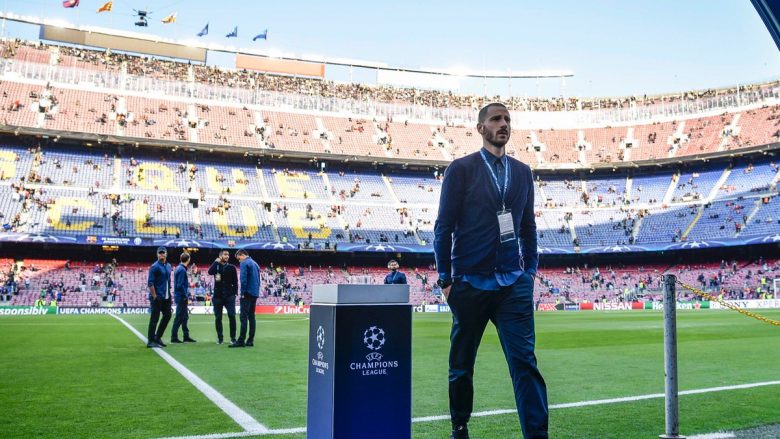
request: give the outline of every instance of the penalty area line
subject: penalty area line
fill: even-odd
[[[260,423],[191,371],[161,348],[151,349],[177,371],[196,388],[245,430],[246,435],[268,434],[269,429]],[[147,338],[132,326],[119,316],[112,314],[108,314],[123,324],[145,344],[147,343]],[[200,437],[207,438],[213,436],[202,436]]]
[[[657,399],[661,399],[665,397],[664,393],[658,393],[635,396],[575,402],[569,403],[553,404],[548,407],[551,409],[558,409],[573,408]],[[307,431],[305,427],[285,429],[272,429],[262,433],[258,432],[227,433],[204,435],[168,437],[161,439],[225,439],[252,436],[303,433]],[[753,388],[780,385],[780,380],[762,382],[679,391],[679,395],[692,395]],[[516,409],[499,409],[472,413],[472,417],[484,417],[517,413]],[[689,439],[726,439],[735,437],[733,433],[712,433],[704,435],[692,436]],[[450,420],[450,415],[438,415],[436,416],[419,417],[411,419],[413,423],[430,422]]]

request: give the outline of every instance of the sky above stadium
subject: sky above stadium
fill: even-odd
[[[79,8],[63,9],[61,0],[1,0],[2,11],[63,20],[75,25],[91,25],[139,32],[176,39],[192,39],[209,22],[209,32],[204,41],[250,48],[272,49],[299,56],[310,54],[374,61],[405,68],[453,68],[519,70],[571,69],[576,74],[562,85],[560,80],[511,80],[512,95],[616,96],[650,94],[726,86],[780,78],[780,54],[749,0],[677,1],[586,1],[578,0],[470,2],[464,1],[409,1],[377,2],[348,0],[327,2],[273,1],[148,1],[114,0],[112,12],[95,13],[106,0],[81,0]],[[509,80],[491,81],[486,87],[480,79],[463,82],[461,91],[509,95]],[[38,30],[10,22],[4,29],[5,35],[36,40]],[[133,8],[151,10],[149,28],[134,27]],[[347,70],[335,68],[326,71],[329,79],[349,80]],[[352,72],[354,81],[375,82],[374,72]],[[210,56],[210,63],[232,66],[232,60],[220,55]],[[163,25],[159,20],[176,12],[176,23]],[[268,28],[268,40],[252,41],[252,37]],[[224,37],[237,25],[239,38]]]

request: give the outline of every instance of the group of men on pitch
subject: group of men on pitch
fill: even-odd
[[[229,263],[230,255],[229,250],[223,250],[209,268],[208,274],[214,277],[214,292],[213,301],[218,344],[223,344],[222,311],[226,311],[229,320],[230,348],[253,347],[256,328],[255,306],[260,294],[260,267],[248,254],[246,250],[241,249],[234,253],[240,264],[239,269]],[[191,255],[185,251],[180,254],[180,263],[173,272],[173,286],[171,282],[172,266],[167,260],[167,249],[160,246],[157,250],[157,261],[149,268],[148,283],[151,314],[148,329],[147,347],[152,348],[167,347],[162,338],[172,315],[172,303],[176,303],[176,313],[171,334],[170,343],[197,342],[190,336],[188,327],[189,311],[189,292],[188,267],[191,263]],[[240,286],[240,333],[236,339],[235,301]],[[178,338],[180,326],[183,332],[183,339]]]

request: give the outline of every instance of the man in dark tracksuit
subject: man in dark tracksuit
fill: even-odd
[[[530,166],[507,156],[505,150],[511,134],[511,120],[509,112],[503,104],[486,105],[479,113],[477,128],[483,139],[483,148],[479,151],[453,161],[445,171],[435,229],[434,247],[440,286],[452,312],[451,345],[449,360],[449,397],[453,439],[469,439],[468,425],[473,409],[473,375],[477,351],[488,321],[493,321],[510,370],[521,428],[525,439],[548,439],[548,408],[546,384],[538,368],[534,352],[535,346],[533,287],[538,264],[538,255],[534,203],[534,184]]]
[[[241,249],[236,252],[236,256],[240,262],[240,288],[241,292],[240,307],[240,320],[241,324],[239,337],[237,341],[229,346],[230,348],[249,347],[253,346],[253,342],[256,328],[255,311],[256,302],[259,297],[260,285],[260,281],[259,266],[248,254],[245,250]],[[247,323],[249,327],[249,332],[247,337]]]
[[[398,261],[392,260],[388,262],[388,268],[392,271],[387,274],[384,280],[384,284],[400,284],[404,285],[407,284],[407,279],[404,273],[398,272],[399,266]]]
[[[188,322],[189,316],[188,304],[189,294],[189,282],[187,269],[191,261],[189,253],[183,252],[180,256],[180,265],[174,270],[174,300],[176,304],[176,313],[174,320],[171,337],[171,343],[197,342],[189,336]],[[183,341],[178,338],[178,330],[181,325],[183,332]]]
[[[234,344],[236,336],[236,315],[235,302],[238,289],[238,277],[236,267],[228,263],[229,259],[229,251],[223,250],[208,270],[208,274],[214,277],[213,311],[215,318],[215,323],[218,340],[218,344],[223,344],[223,331],[222,318],[223,306],[227,314],[229,322],[230,342]]]
[[[148,335],[147,347],[154,348],[167,346],[163,343],[161,338],[171,318],[172,311],[171,294],[171,265],[166,262],[167,258],[167,251],[165,247],[159,247],[157,250],[158,261],[150,266],[148,277],[149,298],[151,311],[148,329]],[[158,321],[162,313],[162,319],[158,325]]]

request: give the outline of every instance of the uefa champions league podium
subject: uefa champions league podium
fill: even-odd
[[[409,285],[315,285],[313,291],[313,300],[310,310],[307,434],[307,439],[411,439],[411,387],[412,309],[409,303]]]

